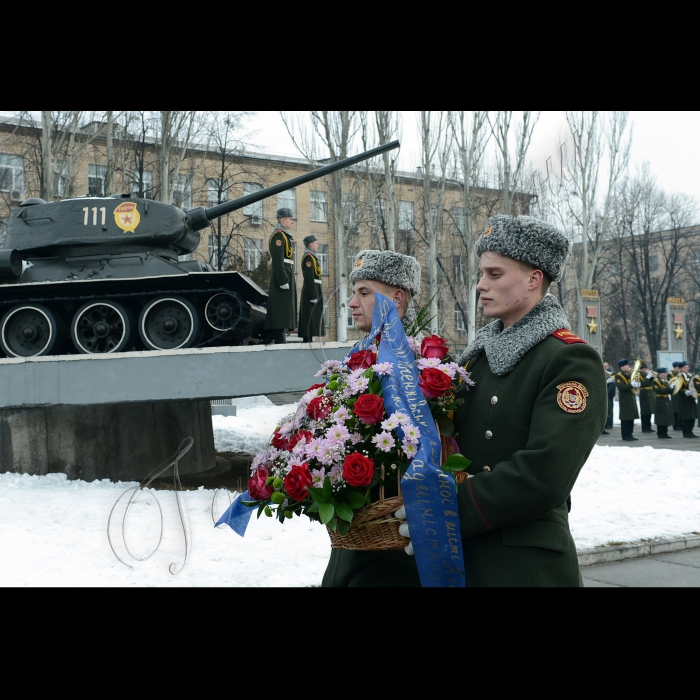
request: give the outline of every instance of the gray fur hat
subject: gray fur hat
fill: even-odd
[[[400,287],[410,292],[414,296],[420,294],[421,267],[419,262],[413,257],[387,250],[362,250],[355,256],[353,269],[350,273],[349,278],[351,285],[360,280],[376,280],[392,286]]]
[[[276,213],[276,218],[279,219],[289,217],[293,218],[294,216],[293,211],[289,208],[284,207],[278,209]]]
[[[306,236],[303,240],[304,245],[307,246],[311,243],[318,241],[317,237],[313,234],[311,234]]]
[[[487,218],[484,232],[476,242],[476,255],[481,256],[483,252],[490,251],[528,264],[547,273],[556,282],[560,281],[565,263],[570,251],[570,243],[563,233],[554,226],[544,221],[528,216],[513,217],[506,215],[498,215]]]

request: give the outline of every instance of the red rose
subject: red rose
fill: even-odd
[[[449,349],[444,339],[436,335],[432,335],[423,339],[421,346],[421,354],[423,357],[428,359],[433,358],[442,359],[447,354]]]
[[[450,388],[451,380],[449,376],[444,372],[440,370],[432,368],[425,368],[422,372],[419,378],[419,386],[423,394],[428,398],[438,398]]]
[[[280,434],[279,430],[276,430],[272,438],[271,442],[273,446],[277,449],[282,450],[286,450],[288,443],[288,439]]]
[[[331,414],[333,407],[332,400],[327,396],[319,396],[312,399],[307,406],[306,411],[308,416],[317,421],[323,420]]]
[[[369,425],[381,421],[384,414],[384,402],[382,398],[374,394],[361,394],[353,407],[353,411],[358,418],[364,423]]]
[[[361,369],[366,369],[375,364],[378,354],[368,350],[362,350],[351,354],[346,361],[346,365],[352,370]]]
[[[357,452],[346,455],[343,466],[343,476],[348,484],[356,487],[367,486],[371,483],[374,473],[374,461]]]
[[[308,393],[309,391],[316,390],[319,388],[327,386],[324,384],[326,383],[317,383],[319,384],[315,384],[308,389],[307,389],[305,393]]]
[[[291,498],[297,501],[301,501],[309,497],[306,487],[312,485],[312,478],[307,464],[303,463],[302,465],[294,466],[284,478],[284,486],[286,491]]]
[[[308,444],[313,437],[313,432],[306,430],[301,430],[296,433],[292,435],[288,442],[286,449],[291,452],[296,444],[302,439],[306,437],[306,444]]]
[[[270,474],[269,470],[264,466],[260,465],[249,481],[248,486],[248,490],[250,497],[254,500],[265,500],[269,499],[274,490],[271,485],[267,486],[266,482]]]

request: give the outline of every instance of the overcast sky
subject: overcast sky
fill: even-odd
[[[700,205],[700,112],[655,112],[631,111],[631,119],[633,126],[632,169],[647,160],[660,187],[670,194],[680,192],[690,194]],[[247,122],[247,131],[257,131],[253,139],[262,151],[283,155],[299,155],[287,133],[278,112],[258,112]],[[561,142],[560,135],[566,131],[564,112],[542,112],[536,126],[530,151],[534,165],[544,170],[547,157],[552,157],[552,162],[558,162],[558,150]],[[400,169],[411,170],[419,163],[418,141],[416,134],[416,112],[403,112],[402,129],[402,145],[399,163]]]

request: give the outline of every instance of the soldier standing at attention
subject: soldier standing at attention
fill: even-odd
[[[673,415],[671,409],[671,403],[670,396],[673,390],[666,379],[667,375],[667,368],[663,367],[656,368],[657,375],[657,379],[653,380],[653,388],[656,397],[655,414],[654,421],[657,427],[657,437],[661,439],[672,439],[668,434],[668,426],[673,424]]]
[[[494,319],[477,334],[460,358],[476,385],[464,392],[465,402],[454,417],[456,439],[463,455],[472,461],[458,489],[459,515],[467,586],[582,586],[576,547],[569,529],[570,494],[580,471],[604,428],[607,412],[607,395],[603,366],[599,353],[570,331],[567,316],[554,295],[547,293],[551,282],[560,280],[571,244],[556,227],[532,217],[490,216],[474,250],[480,259],[478,288],[485,317]]]
[[[645,361],[640,367],[639,373],[643,376],[639,390],[639,408],[641,419],[642,433],[651,433],[655,432],[651,426],[651,417],[655,410],[656,400],[655,393],[653,387],[653,375],[649,370],[648,364]]]
[[[690,389],[691,376],[689,372],[689,362],[683,361],[679,363],[679,373],[683,378],[683,382],[680,389],[677,394],[679,397],[679,418],[683,433],[683,438],[697,438],[698,436],[693,433],[693,429],[697,415],[697,408],[695,400]]]
[[[301,262],[301,267],[303,278],[303,283],[300,302],[298,333],[304,342],[311,342],[314,336],[325,336],[325,328],[323,315],[322,270],[316,254],[320,245],[315,235],[311,234],[303,239],[305,247]]]
[[[670,397],[672,402],[673,424],[674,431],[681,431],[682,429],[679,416],[679,392],[677,392]],[[672,376],[676,378],[680,372],[679,368],[680,362],[672,362]]]
[[[619,394],[619,407],[622,439],[628,441],[636,441],[639,439],[633,436],[634,420],[639,418],[636,397],[636,390],[641,386],[641,382],[631,379],[631,370],[629,360],[623,359],[618,362],[620,370],[615,376],[615,380]]]
[[[265,328],[272,333],[275,345],[286,343],[285,329],[291,330],[295,328],[297,320],[297,301],[295,277],[293,262],[293,237],[290,231],[294,224],[294,218],[292,210],[288,208],[279,208],[276,214],[278,223],[270,238],[269,245],[269,250],[271,258],[271,269],[268,293],[269,296]]]
[[[606,374],[606,382],[608,402],[608,412],[605,427],[602,434],[610,434],[607,430],[608,428],[613,429],[613,415],[614,399],[616,391],[616,385],[610,369],[610,365],[607,361],[603,363]]]

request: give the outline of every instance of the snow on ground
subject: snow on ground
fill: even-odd
[[[320,586],[331,546],[324,526],[298,517],[284,523],[253,515],[246,536],[242,539],[227,527],[213,528],[212,512],[217,519],[229,504],[227,493],[203,489],[181,493],[187,513],[191,543],[190,559],[180,574],[171,576],[169,567],[179,570],[185,558],[184,538],[174,491],[152,491],[163,511],[163,536],[159,549],[146,561],[132,561],[124,547],[124,541],[135,557],[145,557],[157,545],[160,519],[157,502],[142,491],[125,525],[125,541],[121,535],[124,498],[115,508],[110,534],[117,554],[133,568],[123,565],[111,550],[106,529],[111,511],[118,498],[136,483],[68,481],[64,474],[32,475],[0,474],[0,586],[82,586],[157,587],[165,586],[288,587]],[[676,537],[700,530],[700,452],[620,446],[595,446],[572,492],[571,530],[579,550],[612,542],[635,541],[643,538]],[[248,451],[263,449],[279,420],[293,410],[294,405],[274,406],[265,396],[237,401],[237,417],[213,416],[217,450]]]

